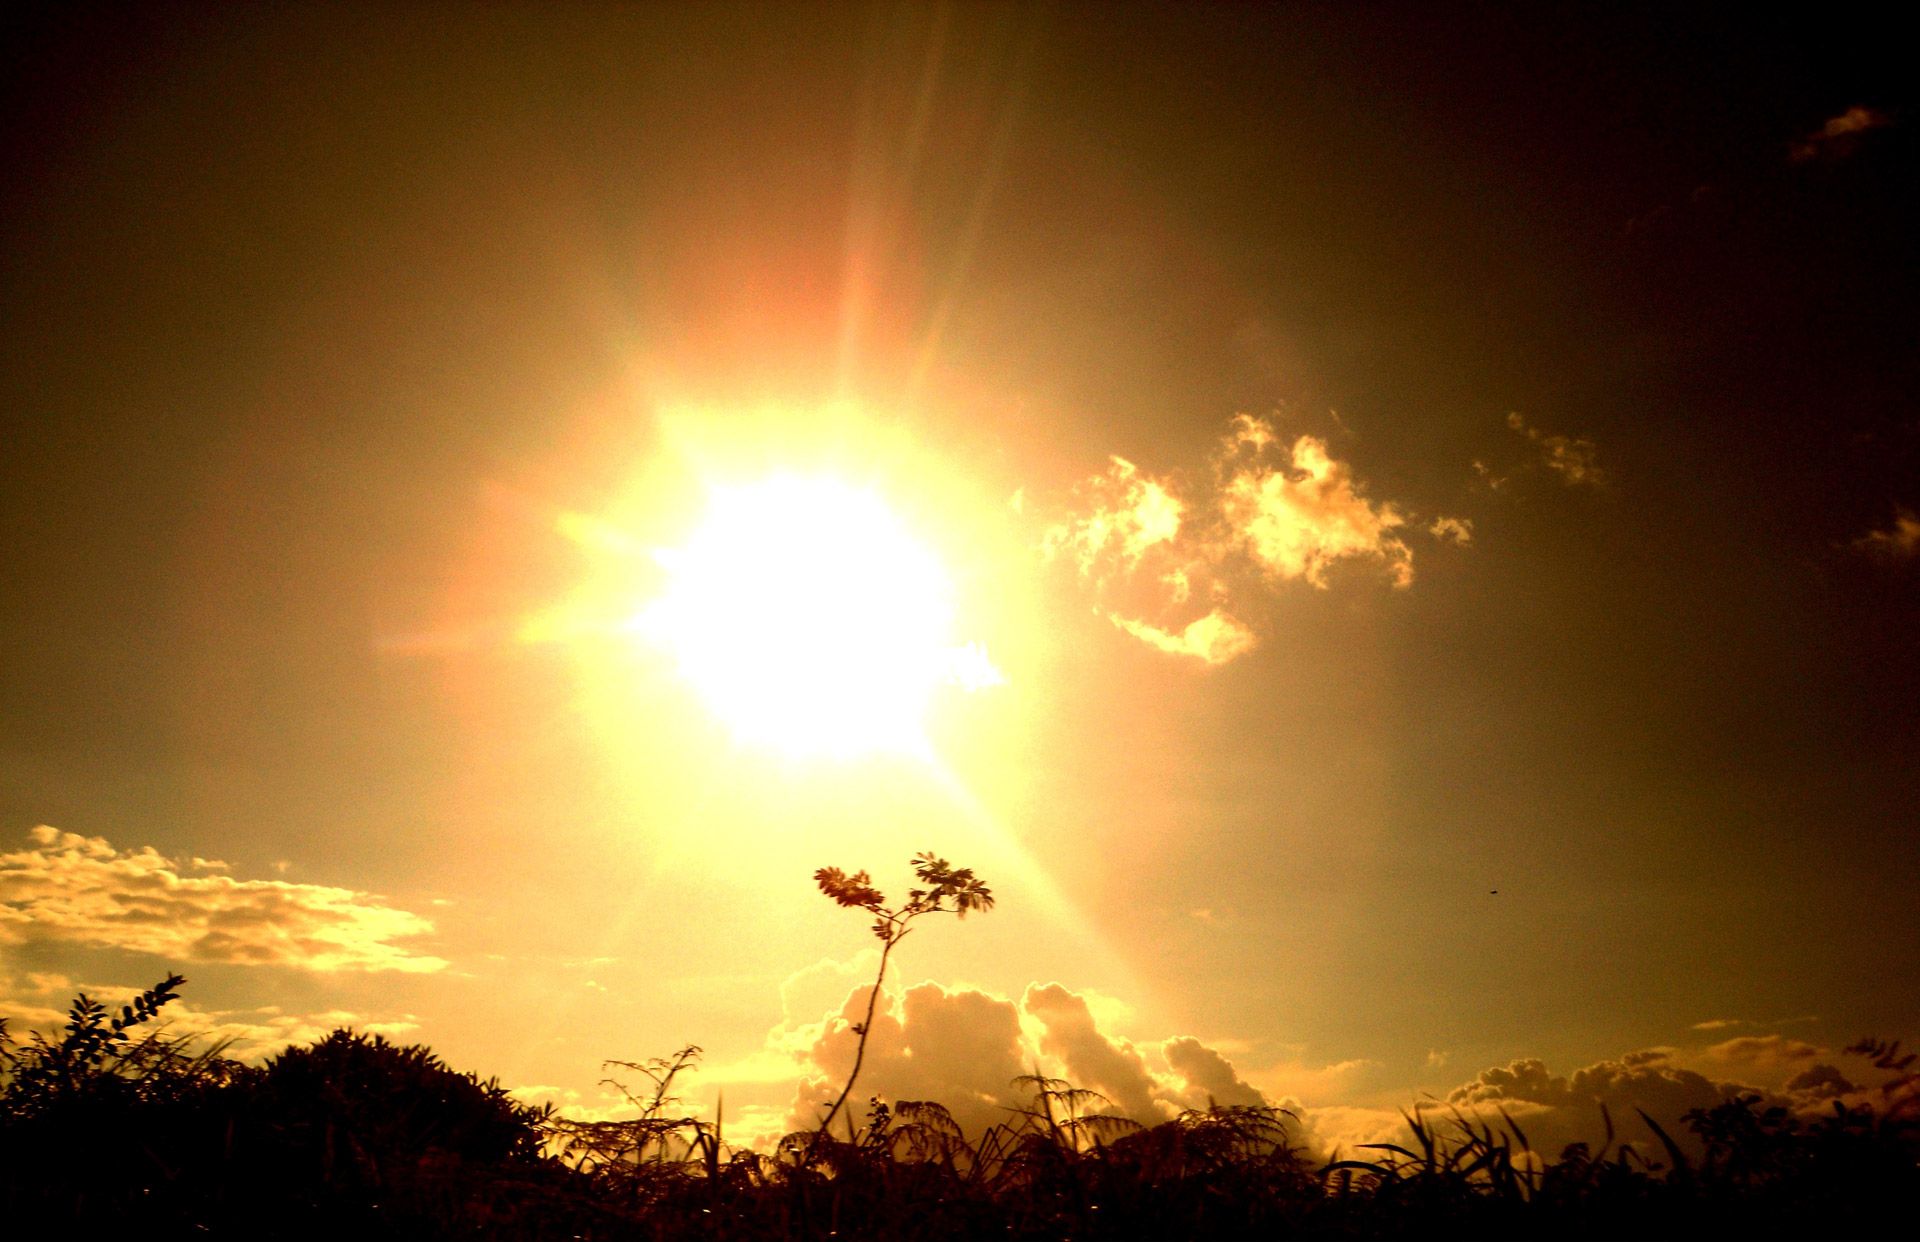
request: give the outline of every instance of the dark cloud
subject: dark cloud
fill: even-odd
[[[1556,474],[1569,486],[1602,486],[1607,477],[1597,464],[1598,446],[1590,439],[1549,433],[1529,424],[1521,414],[1514,412],[1507,417],[1508,427],[1525,438],[1540,450],[1540,463]],[[1498,487],[1503,480],[1496,481],[1489,478],[1489,486]]]
[[[1852,541],[1851,547],[1862,554],[1889,561],[1908,561],[1920,554],[1920,517],[1905,508],[1896,511],[1893,521],[1884,529],[1873,530]]]
[[[1866,106],[1856,105],[1829,119],[1820,127],[1794,143],[1789,150],[1793,162],[1805,162],[1817,159],[1840,159],[1852,154],[1857,148],[1861,135],[1891,124],[1891,117]]]

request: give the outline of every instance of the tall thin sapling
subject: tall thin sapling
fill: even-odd
[[[929,851],[916,856],[911,866],[921,887],[910,888],[908,901],[894,910],[886,907],[884,895],[872,885],[870,874],[863,870],[850,876],[831,866],[815,872],[815,881],[824,894],[843,907],[865,909],[876,917],[870,929],[883,946],[876,978],[870,992],[864,1021],[851,1027],[858,1038],[855,1060],[847,1081],[808,1147],[809,1158],[840,1112],[852,1090],[860,1072],[878,1000],[893,949],[909,933],[911,923],[923,915],[951,911],[963,919],[969,911],[989,911],[995,902],[990,889],[967,868],[955,868]]]

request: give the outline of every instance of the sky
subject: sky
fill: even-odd
[[[1510,1107],[1549,1141],[1593,1128],[1596,1100],[1674,1113],[1749,1086],[1811,1108],[1865,1085],[1846,1044],[1919,1031],[1920,419],[1912,77],[1883,19],[1821,6],[954,6],[24,6],[6,15],[0,242],[0,1002],[15,1030],[54,1023],[75,989],[116,998],[177,970],[189,978],[173,1022],[256,1058],[344,1023],[408,1042],[586,1116],[615,1107],[601,1063],[704,1049],[688,1102],[762,1141],[817,1116],[844,1079],[879,944],[813,885],[816,867],[861,870],[898,902],[921,850],[975,869],[997,897],[989,913],[925,918],[894,954],[858,1095],[943,1099],[976,1130],[1019,1099],[1009,1080],[1037,1069],[1095,1088],[1143,1122],[1212,1100],[1292,1104],[1320,1150],[1388,1133],[1415,1099]]]

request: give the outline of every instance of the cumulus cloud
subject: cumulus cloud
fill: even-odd
[[[1597,464],[1597,447],[1592,440],[1547,433],[1529,423],[1516,411],[1507,416],[1507,426],[1539,448],[1541,463],[1558,475],[1567,486],[1602,486],[1607,478]],[[1500,483],[1490,482],[1496,488]]]
[[[1428,527],[1428,532],[1434,539],[1444,542],[1451,542],[1458,546],[1465,547],[1472,543],[1472,522],[1467,519],[1443,516],[1435,519]]]
[[[1552,1074],[1541,1060],[1525,1059],[1482,1071],[1474,1080],[1449,1091],[1444,1104],[1484,1120],[1496,1120],[1501,1108],[1524,1128],[1535,1151],[1552,1157],[1574,1140],[1598,1145],[1604,1136],[1601,1105],[1611,1112],[1619,1139],[1657,1150],[1657,1140],[1642,1124],[1637,1110],[1644,1110],[1685,1146],[1695,1142],[1681,1120],[1688,1111],[1713,1107],[1729,1099],[1757,1095],[1766,1106],[1780,1105],[1803,1115],[1824,1114],[1836,1100],[1849,1104],[1868,1103],[1870,1095],[1825,1060],[1832,1051],[1776,1034],[1738,1037],[1696,1049],[1652,1048],[1595,1063],[1565,1076]],[[1700,1026],[1732,1025],[1730,1019]]]
[[[983,990],[926,983],[881,994],[851,1110],[856,1125],[868,1099],[936,1101],[946,1106],[972,1139],[1032,1102],[1015,1078],[1036,1073],[1096,1091],[1111,1102],[1108,1110],[1150,1126],[1192,1107],[1267,1105],[1289,1111],[1288,1138],[1312,1161],[1351,1155],[1364,1144],[1409,1141],[1401,1108],[1380,1105],[1369,1081],[1381,1063],[1355,1058],[1315,1067],[1298,1061],[1243,1073],[1226,1054],[1244,1046],[1184,1036],[1137,1042],[1116,1031],[1127,1010],[1111,998],[1055,983],[1032,983],[1017,1000]],[[1765,1033],[1687,1049],[1653,1048],[1605,1059],[1561,1076],[1537,1058],[1491,1067],[1422,1107],[1445,1128],[1450,1114],[1499,1125],[1502,1110],[1523,1128],[1535,1153],[1551,1159],[1576,1140],[1597,1146],[1604,1138],[1603,1104],[1613,1118],[1617,1138],[1657,1155],[1659,1144],[1636,1110],[1645,1110],[1682,1143],[1692,1142],[1683,1114],[1749,1094],[1807,1115],[1869,1101],[1872,1095],[1828,1062],[1830,1051],[1801,1040]],[[860,984],[815,1022],[783,1021],[760,1052],[736,1064],[702,1071],[701,1084],[722,1086],[729,1102],[745,1098],[732,1084],[760,1083],[790,1090],[787,1106],[729,1103],[728,1134],[769,1144],[781,1134],[816,1126],[847,1079],[859,1039],[852,1026],[866,1016],[868,987]],[[795,981],[795,997],[856,973],[822,963]],[[607,1103],[550,1093],[573,1116],[603,1115]],[[1448,1055],[1434,1050],[1425,1057],[1428,1070],[1445,1066]]]
[[[1022,1103],[1011,1082],[1033,1067],[1016,1007],[1008,1000],[970,989],[947,990],[934,983],[923,983],[900,994],[884,993],[874,1015],[858,1087],[859,1101],[875,1095],[891,1100],[934,1100],[946,1106],[962,1127],[975,1132],[1007,1118],[1007,1110]],[[864,1018],[869,988],[851,991],[839,1013],[816,1027],[812,1044],[801,1052],[806,1071],[788,1113],[788,1129],[803,1129],[819,1124],[852,1068],[859,1037],[852,1027]]]
[[[1827,120],[1824,124],[1791,145],[1790,156],[1794,162],[1805,162],[1821,158],[1838,159],[1853,153],[1863,133],[1891,124],[1891,117],[1866,106],[1856,105]]]
[[[415,952],[396,943],[433,932],[432,921],[359,891],[322,885],[235,879],[217,867],[184,865],[147,847],[122,851],[103,840],[43,826],[31,830],[29,848],[0,855],[0,946],[61,943],[150,954],[172,960],[296,967],[316,971],[436,972],[448,965],[443,959]]]
[[[1288,1139],[1314,1162],[1352,1155],[1365,1144],[1410,1141],[1403,1110],[1379,1099],[1376,1060],[1349,1059],[1316,1066],[1296,1060],[1245,1073],[1228,1057],[1246,1046],[1185,1036],[1138,1042],[1118,1033],[1129,1012],[1114,998],[1052,982],[1030,984],[1018,999],[980,990],[928,982],[880,996],[859,1081],[848,1105],[857,1125],[868,1099],[936,1101],[948,1107],[971,1139],[1032,1103],[1014,1078],[1037,1073],[1101,1093],[1115,1112],[1148,1126],[1208,1105],[1268,1105],[1289,1112]],[[1523,1128],[1535,1153],[1551,1159],[1576,1140],[1598,1147],[1605,1133],[1602,1106],[1613,1116],[1616,1138],[1657,1156],[1660,1144],[1635,1111],[1643,1109],[1684,1145],[1693,1142],[1683,1114],[1749,1094],[1807,1115],[1829,1112],[1834,1102],[1866,1104],[1875,1097],[1827,1061],[1832,1052],[1801,1040],[1768,1034],[1743,1036],[1704,1046],[1644,1049],[1556,1075],[1538,1058],[1491,1067],[1436,1099],[1416,1104],[1445,1131],[1452,1114],[1500,1126],[1503,1111]],[[868,989],[859,984],[816,1021],[783,1020],[754,1056],[700,1072],[701,1089],[724,1088],[729,1136],[768,1145],[782,1134],[816,1126],[846,1081],[859,1039],[852,1026],[865,1017]],[[793,979],[793,1001],[859,973],[823,962]],[[551,1098],[572,1116],[604,1116],[610,1102],[530,1089],[526,1098]],[[785,1107],[756,1102],[734,1085],[752,1083],[788,1090]],[[1425,1055],[1429,1071],[1449,1063],[1445,1051]]]
[[[1908,561],[1920,554],[1920,517],[1905,508],[1899,508],[1887,529],[1871,531],[1854,540],[1851,545],[1854,550],[1863,554],[1890,561]]]
[[[1085,999],[1057,983],[1029,986],[1023,998],[1023,1007],[1042,1024],[1041,1049],[1065,1068],[1063,1076],[1077,1086],[1098,1091],[1113,1103],[1115,1111],[1148,1125],[1169,1118],[1177,1109],[1157,1097],[1156,1084],[1143,1056],[1130,1042],[1101,1032]]]
[[[1413,556],[1402,534],[1411,519],[1398,506],[1371,498],[1349,464],[1334,457],[1325,440],[1308,434],[1284,438],[1269,421],[1242,414],[1234,419],[1199,476],[1152,475],[1120,456],[1074,489],[1067,511],[1047,527],[1039,545],[1046,558],[1071,563],[1100,599],[1099,610],[1124,631],[1159,651],[1219,666],[1253,650],[1258,640],[1248,618],[1263,599],[1290,582],[1328,590],[1332,571],[1344,564],[1372,566],[1402,589],[1413,581]],[[1443,517],[1425,529],[1437,539],[1464,545],[1470,539],[1470,522]]]
[[[1493,1119],[1502,1108],[1526,1131],[1531,1147],[1546,1155],[1557,1155],[1567,1144],[1578,1141],[1597,1143],[1603,1131],[1602,1105],[1609,1111],[1623,1137],[1642,1129],[1635,1109],[1644,1110],[1677,1136],[1679,1118],[1694,1108],[1710,1108],[1741,1092],[1741,1087],[1713,1081],[1699,1072],[1675,1065],[1670,1049],[1649,1049],[1589,1065],[1568,1076],[1553,1075],[1542,1060],[1528,1058],[1482,1071],[1477,1078],[1449,1092],[1444,1103],[1470,1116]],[[1640,1134],[1643,1142],[1652,1141],[1652,1134]]]
[[[1269,575],[1281,579],[1299,579],[1325,590],[1328,570],[1340,560],[1355,559],[1379,561],[1399,588],[1412,584],[1412,552],[1393,532],[1406,521],[1392,504],[1373,505],[1356,485],[1350,466],[1331,458],[1324,441],[1305,434],[1296,438],[1278,465],[1267,460],[1266,450],[1274,443],[1270,426],[1242,414],[1229,441],[1232,450],[1252,449],[1253,459],[1233,470],[1223,486],[1222,510],[1233,537]]]
[[[1209,1102],[1222,1106],[1259,1106],[1267,1103],[1264,1094],[1243,1080],[1233,1066],[1222,1054],[1191,1037],[1179,1037],[1163,1042],[1162,1052],[1171,1070],[1180,1077],[1191,1091],[1203,1093]]]
[[[1264,1102],[1266,1097],[1242,1077],[1221,1049],[1190,1036],[1176,1036],[1155,1044],[1137,1045],[1107,1027],[1124,1008],[1106,997],[1052,983],[1032,983],[1017,1001],[994,993],[927,982],[880,996],[853,1100],[933,1100],[946,1107],[972,1137],[1031,1104],[1031,1093],[1013,1080],[1036,1073],[1099,1092],[1111,1102],[1107,1110],[1151,1126],[1188,1108]],[[852,1025],[864,1019],[869,987],[860,985],[847,994],[844,1004],[814,1024],[783,1024],[769,1036],[766,1051],[735,1066],[716,1066],[703,1073],[701,1081],[735,1082],[740,1069],[786,1067],[797,1084],[780,1126],[768,1134],[816,1126],[847,1079],[859,1038]]]

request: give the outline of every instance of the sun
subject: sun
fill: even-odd
[[[944,683],[978,686],[998,677],[979,648],[954,642],[954,585],[939,560],[877,494],[832,477],[780,474],[750,484],[711,487],[703,519],[681,545],[653,553],[666,576],[665,591],[633,616],[627,628],[637,639],[666,653],[709,708],[742,741],[798,756],[851,757],[879,752],[924,753],[930,701]]]

